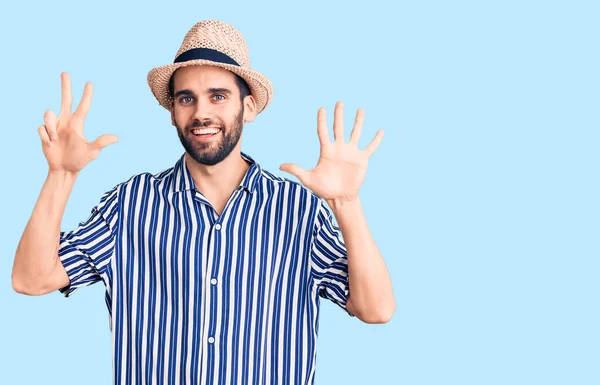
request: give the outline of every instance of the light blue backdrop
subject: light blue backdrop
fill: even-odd
[[[86,81],[94,82],[95,92],[85,128],[89,141],[104,133],[116,133],[121,141],[107,148],[80,175],[67,206],[61,229],[70,230],[86,217],[104,192],[138,172],[158,172],[172,166],[183,151],[167,111],[157,104],[145,80],[150,68],[171,62],[187,30],[201,19],[221,19],[234,25],[246,36],[254,68],[269,76],[275,87],[275,98],[265,112],[245,128],[242,148],[269,170],[281,176],[278,166],[288,161],[312,168],[319,155],[315,116],[320,105],[327,108],[330,128],[335,101],[344,100],[347,136],[357,107],[366,109],[363,147],[381,127],[387,134],[373,158],[361,193],[368,221],[392,276],[398,308],[390,324],[368,325],[349,317],[332,303],[323,303],[316,375],[317,384],[600,384],[600,283],[599,84],[599,7],[596,1],[443,1],[399,2],[370,0],[358,3],[317,1],[291,3],[231,2],[97,2],[65,1],[9,3],[0,11],[2,147],[0,295],[0,383],[11,384],[93,384],[111,383],[111,340],[102,284],[86,287],[67,300],[57,292],[36,298],[13,293],[10,278],[14,254],[48,171],[37,132],[45,109],[60,110],[60,72],[70,72],[76,107]]]

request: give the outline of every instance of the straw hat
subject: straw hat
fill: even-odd
[[[226,69],[240,76],[246,81],[257,104],[257,113],[262,112],[273,98],[273,86],[268,78],[250,68],[250,59],[247,45],[241,33],[231,25],[217,20],[205,20],[197,23],[187,32],[180,47],[175,56],[174,63],[154,68],[148,72],[147,80],[152,92],[160,104],[170,112],[169,81],[172,75],[178,68],[191,65],[211,65]]]

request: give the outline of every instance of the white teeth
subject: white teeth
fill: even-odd
[[[199,129],[194,129],[193,128],[192,133],[196,135],[209,134],[214,134],[219,132],[220,130],[216,128],[203,128]]]

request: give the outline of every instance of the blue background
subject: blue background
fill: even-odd
[[[600,35],[598,2],[588,1],[439,1],[399,2],[370,0],[358,3],[317,1],[292,3],[236,2],[124,2],[10,2],[0,11],[2,147],[0,274],[1,383],[11,384],[77,384],[108,384],[111,380],[111,338],[102,284],[86,287],[67,300],[57,293],[32,298],[12,292],[10,277],[14,253],[46,177],[47,167],[37,131],[46,109],[60,112],[62,70],[70,72],[76,109],[86,81],[94,82],[94,97],[85,128],[88,141],[106,133],[118,134],[120,141],[108,147],[79,176],[67,205],[61,229],[70,230],[85,218],[104,192],[135,174],[146,171],[155,173],[172,166],[184,151],[168,114],[153,97],[145,80],[149,69],[171,62],[187,30],[201,19],[219,19],[237,26],[248,42],[253,68],[270,77],[276,90],[272,104],[244,129],[242,149],[271,171],[294,179],[277,168],[286,161],[313,168],[320,154],[315,120],[319,106],[327,108],[330,131],[335,101],[344,100],[347,139],[357,107],[366,109],[362,148],[382,127],[387,135],[371,160],[361,195],[369,225],[391,273],[398,308],[388,324],[370,325],[351,318],[333,304],[323,301],[316,376],[317,384],[600,384],[600,261],[599,107],[600,95],[598,39]]]

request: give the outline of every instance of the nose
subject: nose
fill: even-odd
[[[199,121],[203,122],[207,120],[212,120],[213,118],[212,105],[207,101],[200,98],[198,99],[195,105],[194,118]]]

